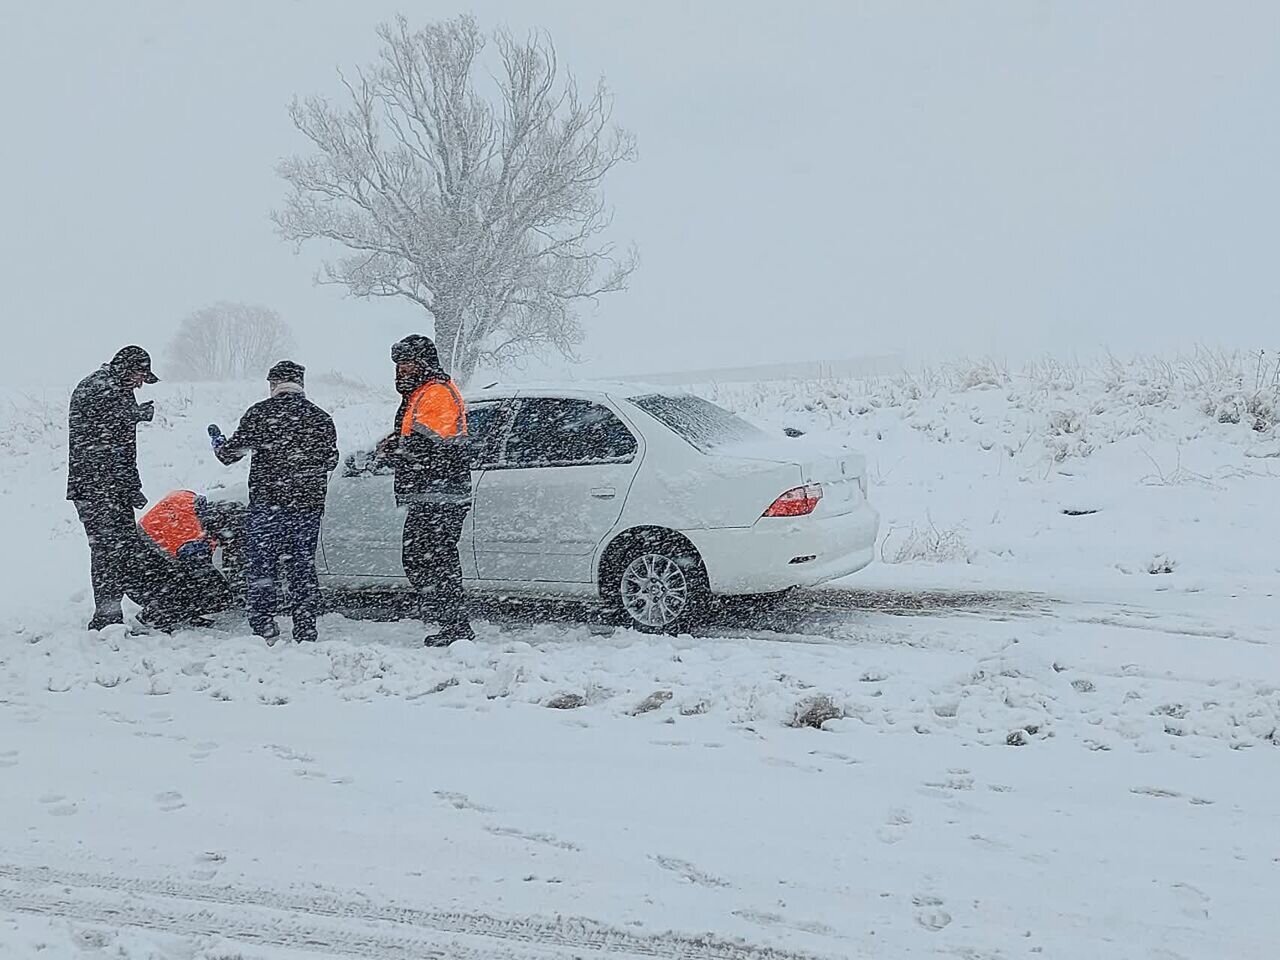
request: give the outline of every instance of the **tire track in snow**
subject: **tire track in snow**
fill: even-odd
[[[269,890],[0,864],[0,911],[36,914],[118,927],[131,927],[180,936],[218,936],[256,946],[275,946],[342,956],[400,960],[446,958],[453,960],[529,960],[583,955],[584,951],[602,956],[657,958],[661,960],[816,960],[814,955],[708,937],[673,934],[639,935],[580,918],[497,917],[484,914],[431,910],[345,898],[332,894],[301,895]]]

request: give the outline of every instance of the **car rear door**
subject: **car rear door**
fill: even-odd
[[[517,401],[502,455],[478,480],[473,514],[477,571],[481,580],[532,582],[590,583],[593,578],[591,560],[600,542],[618,520],[644,451],[637,436],[610,407],[589,399],[554,397],[522,397]]]

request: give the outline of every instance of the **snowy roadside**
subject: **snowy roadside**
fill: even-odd
[[[413,626],[325,619],[321,644],[268,650],[235,633],[91,641],[64,633],[6,647],[2,684],[5,845],[0,865],[0,905],[57,917],[37,937],[96,938],[125,957],[148,956],[128,924],[161,939],[174,934],[198,957],[283,957],[263,935],[285,910],[297,930],[328,927],[301,900],[341,899],[333,955],[362,955],[352,945],[373,917],[383,937],[423,933],[389,912],[408,906],[544,925],[567,914],[647,936],[676,929],[831,957],[1040,950],[1050,957],[1155,955],[1263,957],[1271,950],[1267,894],[1280,838],[1270,800],[1278,783],[1271,752],[1280,698],[1253,676],[1266,666],[1270,648],[1237,640],[1180,636],[1178,622],[1143,631],[1049,618],[916,617],[864,614],[830,640],[600,637],[574,626],[483,630],[479,641],[439,653],[419,650]],[[267,906],[221,929],[240,947],[191,927],[195,913],[240,898]],[[821,692],[848,715],[817,730],[790,727],[796,705]],[[501,939],[480,939],[481,956],[500,956]],[[552,709],[564,693],[581,694],[584,706]],[[0,925],[0,942],[32,928]]]

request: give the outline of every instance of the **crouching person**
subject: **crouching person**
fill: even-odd
[[[282,571],[287,580],[294,641],[314,641],[317,637],[316,620],[320,604],[315,558],[329,475],[340,462],[333,419],[304,396],[304,367],[291,361],[280,361],[268,372],[269,398],[250,407],[229,439],[214,424],[209,427],[215,454],[223,464],[232,464],[250,454],[249,508],[245,523],[246,603],[251,630],[272,644],[280,633],[275,618],[279,604],[279,582]]]
[[[237,504],[213,504],[188,489],[169,493],[142,516],[140,526],[151,541],[174,561],[165,600],[166,613],[170,616],[189,618],[230,609],[236,604],[232,586],[213,564],[214,551],[221,545],[224,551],[224,566],[234,568],[235,544],[234,527],[240,525],[237,514],[244,509]]]

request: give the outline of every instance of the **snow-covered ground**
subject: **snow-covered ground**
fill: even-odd
[[[697,637],[654,638],[603,628],[586,609],[496,608],[478,626],[477,642],[424,651],[417,625],[326,615],[317,645],[265,647],[231,617],[213,629],[166,636],[88,635],[87,547],[63,492],[64,393],[0,399],[0,523],[5,531],[0,623],[0,957],[269,960],[297,957],[870,957],[1272,958],[1280,927],[1272,902],[1280,873],[1280,679],[1275,590],[1280,578],[1280,464],[1274,381],[1251,365],[1203,359],[1084,368],[1046,364],[1016,375],[979,363],[893,381],[705,387],[705,393],[761,422],[826,431],[866,452],[885,529],[878,564],[845,582],[762,611],[729,604]],[[139,431],[144,483],[151,495],[239,478],[208,455],[204,424],[231,425],[258,388],[159,387],[156,423]],[[392,413],[393,398],[337,382],[314,384],[313,397],[334,410],[345,450],[370,443]],[[812,713],[836,715],[815,729],[799,721]]]

